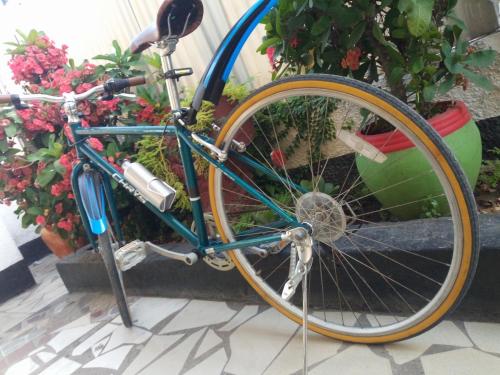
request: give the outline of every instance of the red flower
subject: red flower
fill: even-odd
[[[38,225],[42,225],[42,226],[46,224],[46,218],[44,216],[40,215],[39,214],[36,218],[36,224]]]
[[[360,63],[361,51],[357,46],[356,48],[348,50],[348,51],[346,55],[347,56],[342,59],[341,64],[342,68],[346,69],[348,68],[353,71],[355,71],[359,69]]]
[[[300,42],[297,36],[294,36],[290,41],[289,43],[292,48],[297,48],[299,46]]]
[[[55,205],[55,211],[58,215],[62,214],[63,210],[63,204],[60,202]]]
[[[57,223],[57,227],[64,230],[68,232],[71,232],[73,229],[73,225],[71,221],[69,220],[61,220]]]
[[[271,152],[271,159],[274,165],[279,168],[283,169],[285,168],[286,160],[286,156],[284,152],[280,149],[276,149]]]

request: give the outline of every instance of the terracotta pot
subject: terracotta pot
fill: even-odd
[[[41,231],[41,237],[43,241],[52,252],[59,258],[63,258],[74,253],[73,247],[64,239],[58,234],[44,227]]]

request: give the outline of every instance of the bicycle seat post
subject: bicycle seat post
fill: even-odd
[[[169,36],[158,43],[157,47],[163,50],[161,54],[161,59],[163,71],[165,73],[174,70],[172,55],[175,52],[177,43],[178,43],[178,38],[174,36]],[[177,111],[181,109],[178,89],[176,79],[171,77],[166,77],[165,80],[170,103],[172,111]]]

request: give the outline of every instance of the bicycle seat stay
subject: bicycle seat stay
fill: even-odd
[[[160,41],[165,38],[174,37],[178,39],[183,37],[191,33],[198,28],[202,21],[204,12],[203,4],[201,0],[164,0],[158,11],[156,22],[151,25],[134,38],[130,46],[132,53],[139,53],[149,48],[152,44]]]

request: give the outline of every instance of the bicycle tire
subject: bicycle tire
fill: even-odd
[[[114,295],[120,316],[125,327],[130,328],[133,324],[127,302],[125,290],[121,273],[118,269],[114,256],[112,244],[109,233],[110,232],[106,231],[104,233],[98,236],[98,242],[101,256],[102,256],[107,272],[113,294]]]
[[[264,102],[271,103],[275,98],[284,97],[293,93],[297,95],[305,90],[327,93],[333,97],[349,98],[364,108],[369,107],[384,119],[395,120],[390,123],[415,142],[415,146],[428,158],[445,191],[446,197],[450,202],[453,224],[461,232],[460,245],[454,245],[450,269],[439,292],[443,294],[441,298],[427,315],[418,318],[410,325],[401,324],[404,328],[387,330],[375,329],[364,331],[354,327],[346,331],[340,326],[330,326],[319,323],[317,319],[311,314],[309,328],[313,331],[340,340],[358,343],[385,343],[407,339],[424,332],[440,322],[444,317],[458,305],[469,287],[474,275],[478,259],[478,220],[473,195],[466,177],[455,158],[441,138],[423,118],[405,104],[382,90],[367,84],[347,78],[327,75],[306,75],[273,82],[259,89],[233,110],[217,138],[214,145],[228,150],[235,135],[256,112],[258,108],[264,108]],[[241,274],[263,299],[287,317],[300,324],[302,320],[300,310],[283,300],[259,275],[259,271],[253,268],[243,251],[239,249],[230,252],[230,256]],[[233,242],[235,238],[224,203],[223,182],[223,173],[211,164],[209,172],[209,191],[212,210],[217,228],[224,242]]]

